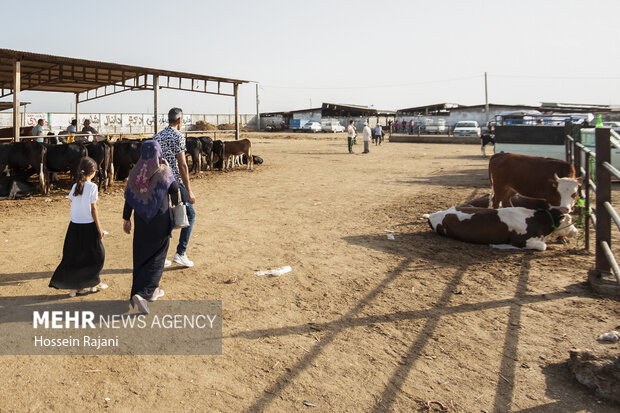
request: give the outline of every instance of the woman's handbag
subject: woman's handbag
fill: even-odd
[[[181,228],[185,228],[189,227],[189,223],[186,209],[186,205],[181,202],[172,208],[174,223],[174,229]]]

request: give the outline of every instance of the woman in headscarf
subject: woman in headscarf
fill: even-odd
[[[133,243],[133,280],[131,296],[132,305],[137,305],[142,312],[149,313],[147,301],[154,301],[165,294],[159,287],[172,229],[174,225],[169,208],[169,196],[175,206],[178,202],[178,186],[168,165],[162,158],[161,146],[155,141],[150,140],[143,143],[141,149],[141,157],[129,174],[125,194],[125,204],[123,214],[123,229],[128,235],[131,231],[131,214],[134,210],[134,217],[135,229]]]

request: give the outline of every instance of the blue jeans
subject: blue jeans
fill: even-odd
[[[176,252],[180,255],[185,254],[193,227],[195,219],[195,211],[193,205],[188,203],[188,194],[186,189],[183,183],[179,183],[179,188],[181,197],[181,201],[186,205],[186,209],[189,223],[189,227],[181,229],[179,241]]]

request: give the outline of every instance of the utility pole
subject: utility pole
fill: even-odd
[[[259,102],[259,85],[260,84],[256,83],[256,111],[257,127],[257,131],[260,131],[261,127],[260,119]]]
[[[489,108],[488,97],[487,78],[487,72],[485,72],[484,75],[485,98],[485,106],[486,122],[488,126],[489,120]]]

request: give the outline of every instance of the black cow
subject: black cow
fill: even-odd
[[[0,174],[8,169],[11,173],[20,179],[24,180],[34,174],[39,174],[39,185],[41,193],[47,193],[47,171],[46,160],[47,152],[46,147],[43,143],[35,142],[18,142],[0,145]]]
[[[194,137],[190,137],[186,139],[186,156],[191,157],[192,161],[192,166],[190,170],[196,175],[201,169],[202,144],[201,139]]]
[[[495,145],[494,136],[493,134],[482,134],[481,137],[481,149],[483,157],[486,157],[486,146],[490,144],[491,144]]]
[[[128,176],[131,169],[137,162],[140,159],[142,142],[136,141],[118,141],[114,143],[113,154],[113,166],[115,173],[115,180],[125,180]]]
[[[105,191],[110,183],[111,186],[111,177],[113,173],[112,154],[112,145],[106,141],[101,141],[99,142],[89,143],[85,145],[89,157],[95,161],[97,165],[98,187],[100,190],[103,184],[103,187]]]
[[[87,156],[87,151],[84,145],[80,143],[70,143],[57,145],[47,144],[47,155],[46,159],[47,169],[49,173],[50,182],[55,181],[56,179],[55,173],[60,173],[69,172],[71,176],[71,182],[75,181],[80,161],[83,157]]]
[[[212,163],[213,147],[214,143],[212,139],[210,137],[204,136],[199,138],[201,142],[202,148],[202,154],[205,158],[205,160],[204,164],[208,166],[211,170],[212,168]]]
[[[224,153],[224,146],[223,141],[219,140],[213,141],[212,154],[210,162],[210,168],[213,169],[213,167],[219,168],[221,171],[223,167]]]

